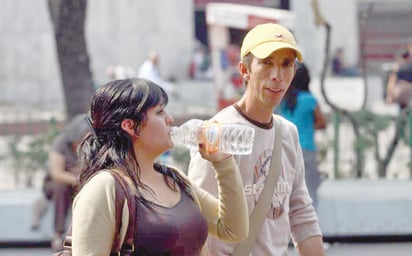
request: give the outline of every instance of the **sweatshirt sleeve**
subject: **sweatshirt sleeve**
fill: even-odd
[[[246,201],[243,191],[243,186],[239,170],[233,156],[231,157],[213,165],[213,166],[216,171],[216,177],[218,185],[218,199],[204,190],[193,184],[193,189],[196,196],[199,201],[200,207],[208,223],[209,234],[222,240],[235,242],[243,240],[247,237],[249,228],[248,213]]]
[[[296,176],[293,183],[293,187],[290,199],[290,210],[289,214],[291,229],[292,237],[295,243],[298,243],[307,239],[314,236],[321,236],[322,234],[318,223],[318,219],[310,197],[308,192],[307,187],[305,180],[305,173],[304,162],[301,148],[298,143],[297,134],[296,137],[296,142],[298,146],[296,149],[296,160],[295,164]]]
[[[106,256],[110,254],[115,231],[115,182],[113,176],[107,172],[101,172],[92,178],[81,190],[74,199],[72,213],[72,250],[73,256]],[[128,221],[128,211],[123,208],[122,221]],[[125,230],[122,227],[121,236],[124,239]],[[125,200],[125,205],[127,208],[127,203]],[[121,225],[126,227],[128,225]]]

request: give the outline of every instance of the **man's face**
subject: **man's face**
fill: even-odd
[[[248,98],[252,100],[254,104],[259,104],[273,109],[279,104],[286,92],[293,78],[295,71],[295,54],[293,50],[289,49],[282,49],[274,52],[265,59],[259,59],[253,56],[249,70],[242,62],[240,65],[240,71],[244,78],[248,82],[246,93]]]

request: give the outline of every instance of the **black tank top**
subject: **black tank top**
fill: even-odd
[[[137,255],[159,255],[194,256],[199,255],[208,235],[208,230],[207,223],[199,208],[189,196],[185,190],[181,189],[181,197],[179,202],[174,206],[170,208],[151,203],[152,209],[146,206],[137,200],[136,223],[135,246]]]

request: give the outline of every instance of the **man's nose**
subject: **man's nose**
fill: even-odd
[[[277,81],[281,81],[282,79],[282,73],[280,68],[278,67],[274,67],[271,69],[270,76],[271,80]]]

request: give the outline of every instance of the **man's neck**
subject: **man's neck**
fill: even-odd
[[[240,100],[234,104],[234,106],[240,114],[246,118],[248,120],[258,126],[264,128],[271,128],[273,125],[272,120],[273,122],[273,116],[271,111],[267,111],[267,109],[266,108],[261,111],[256,107],[246,104],[245,101]]]

